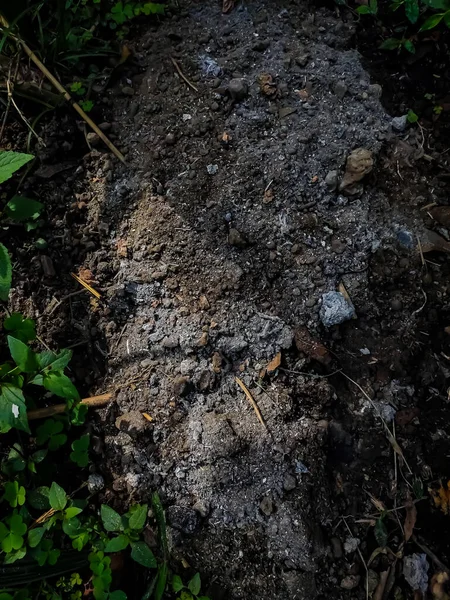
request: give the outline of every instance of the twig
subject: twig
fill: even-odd
[[[67,404],[59,404],[42,408],[27,412],[28,420],[33,420],[45,418],[58,414],[64,413],[67,409]],[[89,407],[101,407],[108,403],[112,397],[112,393],[107,393],[100,395],[82,399],[80,403],[88,406]]]
[[[79,276],[73,273],[71,273],[72,277],[79,283],[95,297],[98,299],[102,298],[101,297],[100,293],[98,292],[93,288]]]
[[[51,316],[60,305],[65,301],[75,296],[85,293],[86,289],[81,289],[83,290],[78,290],[74,292],[68,294],[59,300],[55,306],[54,305],[50,311],[49,310],[48,316]]]
[[[255,412],[258,419],[265,429],[267,430],[267,427],[265,423],[261,413],[256,403],[251,394],[245,385],[242,380],[235,376],[235,382],[239,385]]]
[[[370,397],[358,383],[348,376],[345,372],[341,371],[342,375],[356,386],[366,398],[369,402],[382,422],[385,430],[386,435],[394,450],[403,460],[410,474],[412,474],[412,470],[411,470],[402,450],[397,441],[390,430],[386,422],[380,412],[378,408]]]
[[[67,101],[71,103],[74,109],[91,128],[102,140],[114,154],[120,160],[125,164],[125,158],[122,154],[84,111],[77,102],[75,102],[67,91],[59,81],[52,74],[47,68],[39,59],[23,40],[11,34],[9,34],[11,38],[18,42],[28,56],[39,69],[63,96]],[[7,28],[9,27],[8,23],[3,19]]]
[[[417,546],[423,550],[436,565],[441,571],[445,571],[448,574],[450,574],[450,570],[427,546],[417,539],[414,533],[411,537],[411,539]]]
[[[386,585],[390,571],[390,567],[389,569],[380,573],[380,577],[379,582],[373,594],[372,599],[373,600],[382,600]]]
[[[176,60],[172,57],[170,57],[171,60],[173,64],[181,78],[185,81],[187,85],[195,91],[197,92],[199,91],[197,87],[192,83],[188,80],[188,79],[182,72]]]

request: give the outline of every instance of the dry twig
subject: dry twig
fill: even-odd
[[[180,76],[190,88],[197,92],[199,91],[197,87],[192,83],[191,83],[181,70],[181,69],[176,60],[172,57],[170,57],[171,60],[178,73]]]
[[[54,415],[63,413],[67,410],[67,406],[63,403],[30,411],[27,414],[29,420],[35,420],[50,417]],[[112,393],[106,393],[101,395],[87,398],[81,400],[81,404],[85,404],[89,407],[101,407],[108,403],[112,398]]]
[[[235,381],[240,387],[244,393],[247,399],[253,408],[255,412],[258,419],[265,429],[267,430],[267,427],[265,423],[261,413],[256,403],[251,394],[245,385],[242,380],[235,376]]]

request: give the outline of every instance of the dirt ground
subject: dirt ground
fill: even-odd
[[[49,346],[73,345],[75,354],[73,374],[85,394],[114,389],[115,401],[97,414],[91,428],[95,440],[92,470],[106,477],[105,499],[119,506],[130,499],[146,499],[157,488],[166,506],[173,557],[201,571],[212,598],[250,599],[366,598],[366,579],[371,594],[389,571],[384,597],[412,597],[413,589],[402,574],[409,556],[425,554],[430,577],[442,568],[431,557],[449,563],[448,517],[434,507],[427,489],[448,478],[449,430],[447,384],[450,368],[448,289],[449,213],[431,206],[448,204],[449,155],[433,152],[433,131],[394,120],[381,105],[382,86],[363,69],[358,51],[351,47],[356,23],[352,14],[292,1],[246,0],[224,16],[216,1],[188,2],[160,23],[144,27],[129,44],[134,57],[110,86],[101,89],[95,113],[106,133],[126,155],[126,166],[112,158],[95,138],[90,152],[72,117],[64,117],[58,130],[49,122],[42,133],[41,166],[23,185],[48,205],[48,220],[39,233],[50,245],[40,253],[18,236],[15,256],[17,277],[12,304],[38,319],[41,335]],[[404,543],[404,506],[423,484],[414,538]],[[367,562],[379,544],[373,530],[379,515],[373,497],[391,511],[385,519],[389,548]],[[55,303],[77,289],[69,273],[78,272],[103,294],[99,302],[82,295]],[[366,151],[350,176],[348,157],[356,148]],[[261,422],[236,379],[246,387],[263,417]]]

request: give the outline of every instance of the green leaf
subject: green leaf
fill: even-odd
[[[37,370],[38,366],[36,355],[27,345],[18,339],[8,335],[7,337],[9,349],[12,357],[17,366],[21,369],[22,372],[31,373]]]
[[[32,155],[26,154],[10,151],[0,151],[0,183],[7,181],[13,174],[28,162],[34,158]]]
[[[64,515],[65,519],[70,520],[72,519],[82,512],[82,508],[74,507],[73,506],[66,509],[65,508]]]
[[[10,331],[12,336],[24,342],[33,341],[36,337],[35,322],[31,319],[25,318],[21,313],[12,313],[11,316],[6,319],[3,324],[4,328],[8,331]]]
[[[56,482],[52,482],[50,489],[49,496],[50,507],[57,511],[60,511],[64,509],[67,503],[67,496],[65,492]]]
[[[104,551],[108,553],[113,552],[119,552],[127,547],[129,543],[129,538],[125,535],[121,534],[116,537],[112,539],[108,540],[108,541],[104,549]]]
[[[448,10],[444,15],[444,21],[447,27],[450,28],[450,10]]]
[[[397,38],[388,38],[381,44],[380,44],[379,48],[385,50],[391,50],[398,49],[402,44],[402,40]]]
[[[18,388],[10,384],[1,384],[0,403],[0,433],[5,433],[14,427],[29,434],[30,432],[28,423],[25,399],[21,390]]]
[[[18,506],[22,506],[25,502],[25,498],[26,494],[24,486],[20,486],[17,480],[14,481],[5,483],[4,486],[5,491],[3,497],[10,505],[11,507],[15,508]]]
[[[419,117],[418,116],[414,111],[410,109],[407,114],[407,119],[409,123],[415,123],[417,122]]]
[[[145,542],[132,542],[131,545],[132,549],[131,553],[131,557],[138,563],[145,567],[150,568],[156,568],[157,564],[153,553]]]
[[[192,594],[196,596],[200,593],[201,587],[201,581],[200,574],[197,572],[188,583],[188,587]]]
[[[142,505],[138,505],[132,506],[129,512],[129,527],[134,530],[139,530],[143,528],[145,524],[147,517],[148,508],[147,504]]]
[[[372,14],[372,10],[370,9],[368,5],[360,5],[356,10],[357,13],[362,14]]]
[[[121,531],[123,527],[121,516],[115,511],[107,505],[101,505],[101,517],[103,525],[106,531],[114,532]]]
[[[88,450],[90,442],[90,438],[89,434],[84,434],[86,435],[81,436],[79,440],[75,440],[71,445],[73,452],[70,453],[70,459],[74,462],[81,468],[83,468],[87,466],[89,462]]]
[[[40,202],[16,194],[7,204],[5,208],[5,212],[8,217],[13,220],[19,222],[30,220],[35,220],[38,218],[44,207]]]
[[[12,269],[11,260],[8,252],[5,246],[0,243],[0,300],[7,302],[8,298],[12,280]]]
[[[167,562],[164,561],[161,565],[158,566],[155,591],[154,592],[154,600],[162,600],[166,589],[168,576],[168,567]]]
[[[72,357],[72,350],[64,349],[57,354],[49,353],[42,353],[39,360],[41,368],[45,369],[47,371],[63,371],[68,365]],[[42,355],[47,354],[47,357]]]
[[[414,24],[417,22],[419,15],[419,1],[417,0],[405,0],[405,13],[409,21]]]
[[[449,10],[450,8],[450,0],[422,0],[423,4],[432,8],[436,10]]]
[[[28,502],[34,509],[44,511],[50,509],[50,504],[49,499],[50,489],[46,486],[41,486],[32,491],[27,494]]]
[[[37,527],[39,528],[31,529],[28,533],[28,544],[31,548],[35,548],[40,542],[46,530],[42,527]]]
[[[77,400],[79,399],[79,395],[75,387],[69,378],[65,375],[58,372],[51,372],[49,373],[45,373],[44,378],[44,387],[49,391],[62,398]]]
[[[175,593],[177,593],[183,589],[185,587],[180,576],[178,575],[174,575],[172,579],[172,588]]]
[[[403,44],[404,48],[409,52],[412,54],[416,54],[414,53],[416,52],[414,44],[409,40],[405,40]]]
[[[382,518],[378,518],[374,528],[374,532],[375,538],[379,546],[383,548],[386,547],[388,539],[388,533],[386,527]]]
[[[69,413],[69,418],[72,425],[78,426],[84,424],[87,415],[88,409],[87,405],[80,402],[73,406]]]
[[[114,592],[110,592],[108,598],[108,600],[127,600],[127,596],[126,593],[121,590],[115,590]]]
[[[440,13],[432,15],[423,23],[423,24],[419,30],[420,31],[426,31],[432,29],[438,25],[444,17],[445,13]]]
[[[190,591],[186,590],[182,590],[180,596],[178,600],[194,600],[192,595]]]
[[[142,6],[142,11],[145,15],[156,14],[164,14],[165,10],[165,5],[160,3],[150,2],[146,3]]]

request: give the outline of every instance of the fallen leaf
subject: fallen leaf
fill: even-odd
[[[296,92],[299,96],[300,98],[306,100],[308,97],[309,99],[309,93],[306,89],[302,89],[300,90],[296,90]]]
[[[450,500],[450,481],[448,481],[446,487],[441,484],[440,488],[437,491],[432,488],[428,488],[430,494],[433,499],[435,506],[441,510],[445,515],[449,514]]]
[[[277,370],[281,363],[281,352],[279,352],[269,363],[266,368],[267,373],[269,374],[273,373]]]
[[[274,98],[276,98],[281,94],[274,79],[272,75],[267,73],[262,73],[258,78],[258,82],[260,86],[261,92],[267,96]]]
[[[327,349],[320,341],[313,338],[306,327],[300,327],[295,332],[295,343],[298,350],[313,359],[327,366],[331,361],[331,357]]]
[[[409,499],[406,505],[406,515],[404,525],[404,533],[405,541],[408,542],[411,537],[413,533],[416,522],[417,516],[417,511],[414,503]]]
[[[266,204],[267,204],[273,201],[274,197],[274,194],[272,189],[270,188],[264,191],[263,203]]]
[[[431,579],[430,586],[430,590],[434,600],[449,600],[449,596],[445,588],[447,583],[449,580],[449,575],[444,571],[433,574]]]
[[[435,251],[450,252],[450,243],[441,236],[435,232],[431,230],[425,229],[423,233],[420,237],[420,242],[422,253],[425,253]]]
[[[127,60],[131,55],[131,51],[129,47],[125,44],[121,47],[121,54],[120,59],[118,65],[120,65],[126,62]]]
[[[223,0],[222,9],[222,13],[225,14],[229,13],[234,7],[235,2],[233,1],[235,0]]]
[[[91,270],[90,270],[86,268],[80,268],[77,275],[87,283],[90,284],[94,282],[95,282],[95,278]]]

